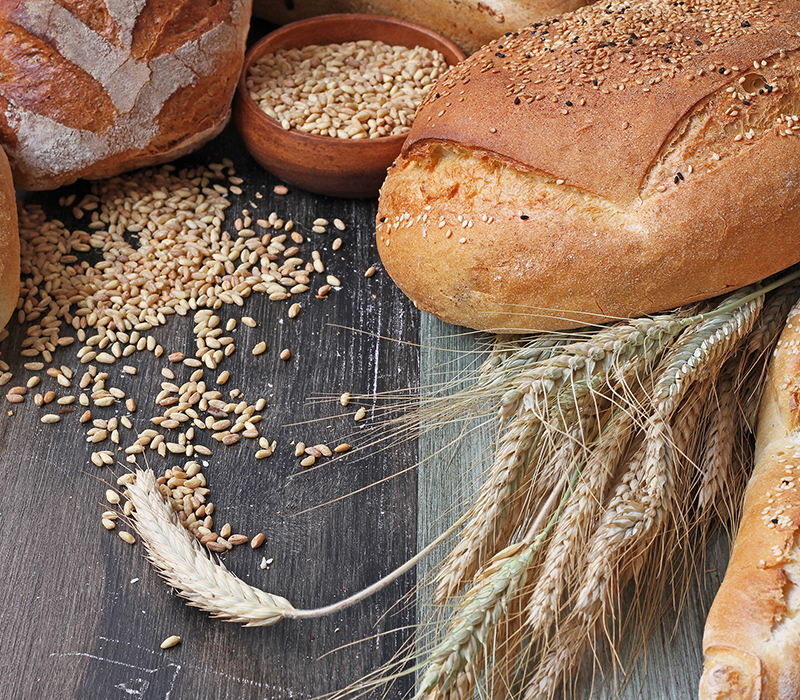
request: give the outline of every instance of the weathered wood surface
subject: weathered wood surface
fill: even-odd
[[[343,440],[365,449],[371,440],[370,420],[357,424],[336,399],[341,392],[370,395],[451,381],[476,366],[477,340],[416,311],[381,270],[373,238],[376,200],[340,201],[293,190],[282,198],[271,193],[277,181],[251,161],[231,127],[226,133],[178,165],[207,164],[229,156],[246,184],[230,211],[231,220],[245,206],[258,216],[274,211],[297,222],[312,244],[303,250],[320,249],[331,273],[342,279],[342,288],[323,301],[307,293],[298,319],[287,318],[288,305],[254,294],[243,308],[223,307],[222,319],[248,314],[258,320],[257,329],[237,328],[238,351],[224,362],[232,377],[226,388],[239,388],[249,400],[268,398],[261,433],[279,443],[274,457],[258,462],[251,443],[223,448],[202,433],[196,440],[214,449],[205,470],[217,509],[214,519],[250,536],[264,531],[267,543],[256,552],[243,545],[221,557],[225,565],[250,584],[287,597],[298,607],[316,607],[352,593],[392,570],[455,518],[457,505],[476,483],[491,428],[462,439],[456,449],[438,450],[458,435],[458,427],[437,429],[384,450],[369,448],[305,472],[294,456],[293,441],[336,443]],[[122,457],[114,469],[99,469],[90,462],[92,446],[75,410],[56,425],[43,425],[31,396],[36,390],[78,394],[77,379],[85,368],[74,355],[78,345],[58,351],[54,362],[77,372],[73,387],[66,390],[42,372],[26,371],[18,353],[23,329],[12,322],[10,337],[0,347],[0,356],[11,365],[15,386],[38,374],[43,380],[22,404],[5,403],[0,419],[0,634],[0,698],[79,700],[258,700],[313,697],[342,688],[390,659],[407,637],[402,631],[418,619],[413,586],[428,575],[435,557],[367,601],[332,617],[300,622],[287,621],[270,628],[248,628],[220,622],[188,606],[162,582],[144,558],[141,545],[129,546],[100,526],[106,483],[129,468]],[[646,661],[635,668],[624,698],[692,698],[701,666],[699,643],[704,612],[724,566],[724,546],[710,553],[704,593],[691,591],[679,624],[668,618],[653,638]],[[148,428],[166,359],[142,351],[130,359],[140,370],[136,377],[123,376],[119,365],[109,369],[114,383],[136,397],[139,408],[131,417],[136,431]],[[166,350],[194,353],[191,318],[174,318],[153,333]],[[26,193],[25,201],[41,202],[51,214],[76,227],[57,197],[87,190],[86,182],[54,193]],[[310,234],[311,221],[318,216],[347,222],[340,252],[329,248],[337,233]],[[149,453],[146,460],[157,472],[182,461]],[[178,647],[161,651],[159,643],[173,633],[184,638]],[[391,697],[403,697],[413,685],[405,678],[391,690]],[[94,413],[105,418],[126,413],[120,404]],[[268,352],[256,358],[248,350],[261,339],[267,342]],[[289,363],[279,361],[278,352],[287,346],[294,354]],[[379,272],[368,280],[362,272],[376,264]],[[258,566],[264,556],[274,560],[265,571]],[[179,367],[178,378],[184,382],[191,370]],[[123,431],[123,448],[136,437]],[[578,695],[590,696],[588,679]],[[420,472],[409,468],[422,460]]]
[[[115,469],[99,469],[89,461],[93,450],[115,448],[108,440],[93,446],[78,419],[82,406],[52,426],[38,420],[53,407],[37,408],[31,399],[35,391],[54,390],[60,396],[80,393],[77,382],[86,367],[75,358],[79,343],[58,351],[53,361],[77,372],[68,390],[43,372],[25,370],[19,352],[22,330],[12,322],[11,336],[0,348],[14,375],[6,390],[38,374],[42,383],[20,404],[6,403],[0,418],[0,650],[4,661],[0,697],[10,699],[244,699],[303,698],[333,691],[361,677],[393,654],[404,635],[382,633],[407,626],[413,620],[413,608],[388,609],[415,584],[413,571],[373,599],[333,617],[252,629],[223,623],[185,605],[151,570],[140,545],[129,546],[100,526],[106,484],[128,468],[123,452]],[[199,431],[196,442],[213,448],[205,472],[216,508],[215,526],[230,522],[237,533],[266,535],[266,543],[256,552],[245,544],[222,556],[223,563],[248,583],[289,598],[297,607],[318,607],[357,591],[404,561],[416,548],[416,473],[382,481],[401,465],[416,463],[416,444],[410,441],[387,451],[360,452],[369,429],[352,420],[358,401],[345,410],[338,402],[339,393],[372,394],[417,384],[419,317],[382,271],[367,279],[363,271],[379,262],[373,239],[377,202],[325,199],[294,190],[282,198],[271,193],[276,182],[249,158],[231,127],[224,135],[178,165],[205,164],[230,156],[246,184],[229,211],[231,221],[246,207],[258,217],[274,210],[308,236],[301,255],[320,249],[328,271],[343,282],[327,299],[316,299],[312,290],[299,298],[303,308],[298,318],[288,319],[289,302],[270,302],[264,294],[253,294],[242,309],[232,305],[219,310],[223,319],[248,315],[258,320],[257,329],[239,324],[234,333],[238,350],[219,367],[232,373],[225,389],[239,388],[250,403],[263,396],[268,400],[260,433],[279,444],[272,458],[256,461],[254,440],[224,447]],[[177,350],[195,354],[192,317],[174,317],[153,333],[166,351],[159,360],[145,350],[104,369],[110,373],[107,386],[118,386],[135,398],[139,409],[131,416],[136,432],[150,427],[164,367],[172,367],[180,385],[193,370],[168,362],[166,355]],[[337,444],[346,440],[355,450],[337,462],[305,472],[294,455],[293,442]],[[27,193],[25,200],[40,203],[69,224],[70,211],[57,205],[58,197],[87,188],[85,184],[51,193]],[[316,217],[344,220],[346,232],[309,233]],[[146,461],[158,473],[186,458],[163,459],[149,450]],[[95,418],[127,415],[123,401],[112,407],[92,410]],[[159,642],[173,633],[184,638],[180,646],[162,652]],[[249,351],[260,340],[267,341],[268,352],[257,357]],[[344,652],[323,656],[334,649],[364,639],[368,640]],[[136,436],[122,427],[122,448],[132,444]],[[121,373],[126,362],[139,368],[134,378]],[[293,351],[289,363],[277,358],[283,347]],[[338,253],[330,249],[337,234],[344,242]],[[263,556],[275,560],[265,571],[259,568]],[[218,372],[205,371],[210,386]]]

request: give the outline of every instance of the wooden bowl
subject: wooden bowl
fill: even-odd
[[[263,112],[248,94],[245,83],[250,66],[262,56],[283,49],[364,40],[382,41],[390,45],[417,46],[438,50],[450,66],[464,59],[465,55],[456,45],[428,29],[405,21],[386,17],[360,14],[334,14],[305,19],[284,26],[270,33],[253,45],[246,55],[234,102],[234,121],[247,149],[259,164],[286,183],[317,194],[350,198],[376,197],[388,169],[399,154],[407,134],[403,134],[372,139],[352,140],[304,133],[293,129],[287,130]]]

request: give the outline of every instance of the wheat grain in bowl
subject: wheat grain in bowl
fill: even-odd
[[[447,68],[446,60],[438,51],[419,46],[391,46],[381,41],[362,40],[325,45],[310,45],[302,48],[282,49],[264,55],[249,67],[246,86],[250,96],[265,114],[279,122],[285,130],[294,129],[305,133],[348,139],[376,138],[409,132],[416,111],[426,93]]]

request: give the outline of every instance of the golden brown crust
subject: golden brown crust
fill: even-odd
[[[735,540],[728,568],[707,619],[703,643],[705,666],[700,686],[700,700],[793,700],[800,696],[800,548],[797,540],[800,524],[800,405],[800,303],[790,315],[771,366],[760,411],[754,471],[748,484],[740,527]]]
[[[5,327],[15,310],[19,295],[20,279],[20,248],[15,194],[10,166],[4,152],[0,147],[0,250],[2,254],[0,258],[0,328]]]
[[[800,141],[795,137],[800,98],[800,1],[784,0],[765,8],[755,3],[608,3],[583,9],[494,42],[464,62],[439,82],[418,114],[401,157],[389,173],[381,192],[377,228],[379,251],[392,278],[419,306],[452,323],[488,330],[552,329],[664,310],[762,279],[800,260],[800,238],[793,233],[800,220]],[[704,29],[709,18],[721,28],[715,34]]]
[[[28,189],[51,189],[81,178],[105,177],[146,164],[165,162],[196,148],[223,129],[230,116],[230,106],[243,59],[251,0],[145,0],[140,3],[104,3],[97,0],[19,0],[0,6],[0,108],[0,138],[9,156],[17,187]]]

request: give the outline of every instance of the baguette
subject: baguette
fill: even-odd
[[[18,0],[0,3],[0,139],[9,157],[17,187],[32,190],[52,189],[80,178],[108,177],[124,171],[170,161],[199,147],[222,130],[230,118],[230,107],[243,60],[252,0],[211,0],[207,2],[146,0],[109,3],[101,0]]]
[[[334,13],[366,13],[390,16],[420,24],[447,37],[468,54],[505,33],[560,12],[565,12],[587,4],[588,0],[432,0],[328,0],[296,0],[292,2],[276,2],[272,0],[254,0],[253,11],[255,15],[280,25],[318,15]]]
[[[648,314],[716,296],[774,274],[800,260],[800,1],[640,1],[591,5],[494,41],[444,75],[422,104],[402,151],[382,186],[376,225],[378,249],[389,275],[418,306],[453,324],[494,331],[550,330]]]
[[[735,539],[728,567],[707,619],[703,642],[705,661],[699,692],[700,700],[796,700],[800,695],[800,552],[797,539],[800,528],[800,307],[799,303],[791,312],[772,362],[764,390],[758,423],[754,470],[747,487],[739,531]]]

